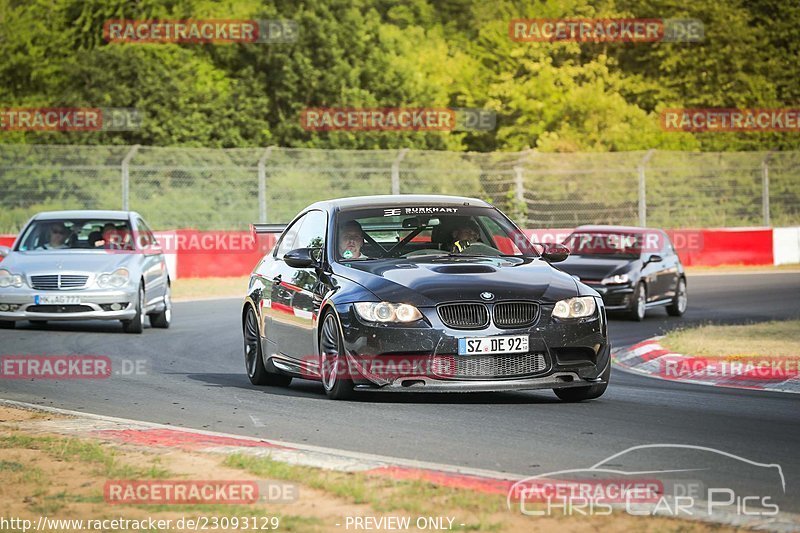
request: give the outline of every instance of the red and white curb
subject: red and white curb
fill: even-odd
[[[99,439],[122,444],[197,452],[231,454],[238,453],[256,456],[267,456],[274,460],[294,465],[308,466],[331,470],[381,475],[398,479],[420,479],[443,485],[505,495],[514,483],[525,477],[521,475],[357,452],[202,430],[182,428],[166,425],[92,414],[27,403],[0,399],[0,405],[30,410],[42,411],[65,416],[69,418],[15,422],[16,427],[35,433],[53,433],[67,436]]]
[[[798,371],[799,361],[786,360],[784,365],[770,366],[768,361],[766,366],[761,367],[751,362],[717,358],[696,357],[672,352],[663,347],[658,341],[664,336],[658,336],[630,346],[614,350],[611,357],[618,368],[658,379],[704,385],[788,393],[800,393],[800,375]]]

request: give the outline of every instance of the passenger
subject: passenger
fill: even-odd
[[[451,235],[453,240],[452,253],[458,253],[462,252],[473,243],[480,242],[480,231],[477,223],[471,220],[467,220],[461,225],[453,230]]]

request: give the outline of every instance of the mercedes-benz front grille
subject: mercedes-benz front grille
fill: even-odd
[[[88,280],[88,276],[82,275],[52,274],[54,275],[37,275],[31,276],[31,284],[34,289],[43,290],[76,289],[84,287]]]
[[[456,303],[454,304],[443,304],[438,307],[439,317],[446,326],[456,329],[480,329],[486,327],[489,323],[489,315],[487,307],[483,304],[479,303]]]
[[[493,311],[494,324],[500,328],[517,328],[529,326],[535,322],[538,318],[539,308],[538,304],[530,302],[500,302],[495,305]]]

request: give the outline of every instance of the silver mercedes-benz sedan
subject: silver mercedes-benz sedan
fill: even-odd
[[[0,328],[14,328],[17,321],[27,320],[35,324],[58,320],[120,320],[127,333],[142,333],[146,314],[153,328],[168,328],[171,320],[170,280],[163,252],[153,233],[138,213],[126,211],[85,211],[56,211],[39,213],[28,222],[11,247],[0,247]]]

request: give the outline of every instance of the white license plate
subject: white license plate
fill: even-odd
[[[511,336],[501,336],[470,338],[462,338],[458,339],[458,355],[484,354],[500,354],[523,353],[527,352],[529,348],[529,337],[526,335],[515,335]]]
[[[81,299],[79,296],[67,295],[36,295],[34,298],[34,304],[37,305],[76,305],[81,303]]]

